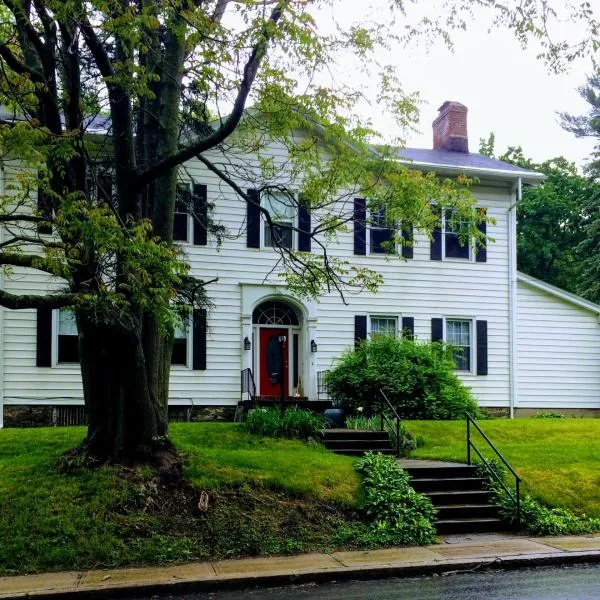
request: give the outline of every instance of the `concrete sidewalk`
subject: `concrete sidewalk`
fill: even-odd
[[[70,597],[144,596],[151,594],[214,590],[218,588],[234,588],[336,580],[407,576],[488,568],[514,568],[556,564],[600,562],[600,536],[575,536],[532,538],[501,534],[492,535],[446,536],[440,544],[413,548],[394,548],[370,551],[337,552],[330,554],[315,554],[191,563],[172,566],[56,573],[0,578],[0,600],[29,597],[39,598]]]

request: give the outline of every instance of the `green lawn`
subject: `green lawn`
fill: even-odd
[[[590,516],[600,517],[600,419],[530,419],[478,421],[481,427],[524,480],[524,489],[538,500],[554,506],[563,506]],[[412,434],[424,437],[424,446],[411,453],[411,458],[419,458],[466,461],[466,425],[464,421],[405,421],[405,425]],[[481,448],[485,446],[484,442],[474,438],[475,443]]]
[[[235,424],[198,423],[172,425],[171,437],[184,455],[186,476],[198,488],[184,487],[173,493],[158,488],[148,468],[133,474],[124,469],[110,468],[66,474],[57,474],[55,467],[59,456],[79,443],[84,435],[85,428],[0,429],[0,575],[39,571],[117,566],[325,549],[331,547],[334,533],[348,519],[353,519],[352,506],[356,501],[360,482],[353,468],[353,459],[334,455],[321,447],[288,440],[263,439],[243,433]],[[205,514],[197,511],[198,489],[209,491],[210,510]]]

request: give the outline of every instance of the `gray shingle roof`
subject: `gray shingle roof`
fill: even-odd
[[[523,176],[523,178],[539,180],[543,179],[543,175],[487,156],[475,153],[466,153],[436,149],[405,148],[398,152],[398,156],[419,166],[431,166],[432,170],[436,167],[444,168],[455,171],[491,171],[515,177]]]

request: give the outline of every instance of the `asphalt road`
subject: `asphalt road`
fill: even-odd
[[[366,581],[354,581],[316,585],[307,585],[182,595],[162,597],[174,600],[341,600],[375,599],[380,600],[480,600],[600,600],[600,565],[595,565],[510,571],[495,571],[459,573],[431,577]]]

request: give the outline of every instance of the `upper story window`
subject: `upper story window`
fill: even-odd
[[[265,219],[264,222],[263,247],[280,247],[291,249],[295,248],[294,239],[294,223],[296,215],[297,202],[294,195],[295,194],[282,192],[270,192],[261,198],[261,202],[268,211],[273,224],[272,228]]]
[[[381,254],[391,254],[395,252],[395,245],[394,240],[395,228],[388,218],[386,207],[382,207],[371,212],[369,223],[369,231],[370,253]]]
[[[379,335],[385,335],[396,336],[398,331],[398,318],[394,316],[370,316],[370,336]]]
[[[69,309],[61,309],[58,311],[57,324],[57,363],[78,363],[80,359],[79,355],[78,334],[75,313]]]
[[[177,241],[190,242],[190,237],[192,206],[192,194],[191,183],[177,183],[176,198],[173,226],[173,240]]]
[[[472,321],[467,319],[446,319],[446,331],[445,342],[453,346],[453,357],[457,370],[470,372],[472,369],[473,338],[472,331]]]
[[[444,235],[444,258],[471,260],[473,255],[472,248],[472,242],[469,236],[465,236],[465,232],[470,228],[471,224],[468,220],[463,218],[452,209],[446,209],[444,212],[443,229]]]

